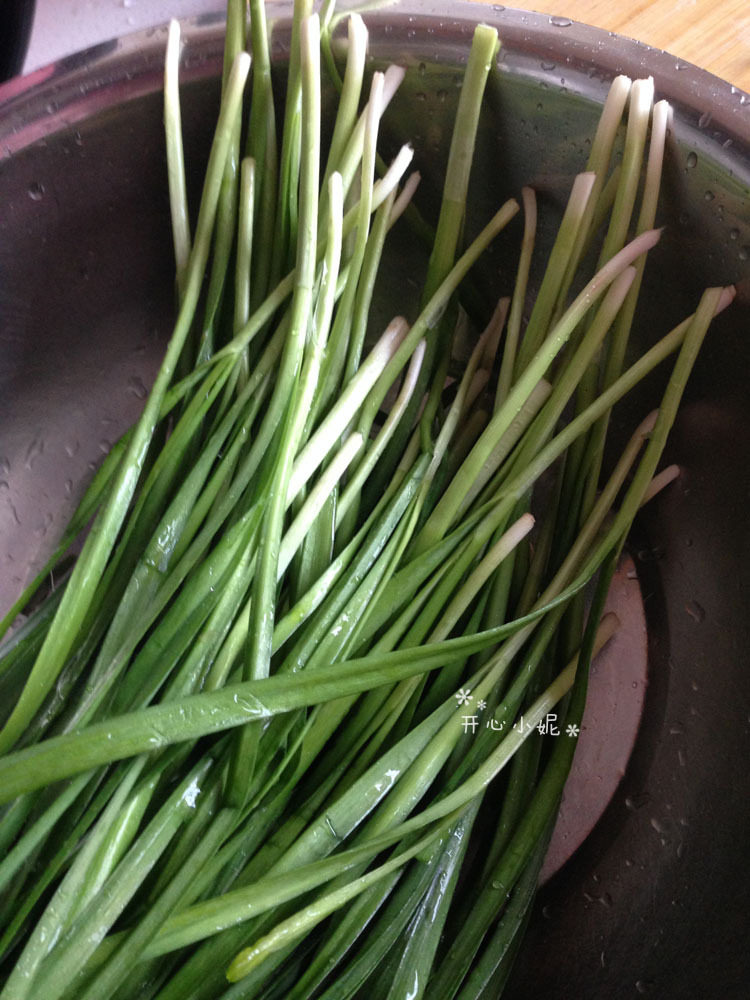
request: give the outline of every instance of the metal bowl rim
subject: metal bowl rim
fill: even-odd
[[[590,66],[591,98],[601,97],[602,84],[621,72],[633,76],[652,75],[658,95],[670,101],[687,129],[694,125],[697,138],[704,137],[716,159],[736,165],[750,162],[750,95],[703,69],[633,39],[574,21],[524,10],[457,0],[405,0],[366,12],[367,23],[377,32],[388,26],[392,37],[417,51],[427,38],[445,48],[467,41],[477,21],[496,26],[504,43],[499,58],[501,66],[509,52],[543,61],[550,56],[580,78],[582,65]],[[124,98],[131,99],[161,88],[166,29],[165,25],[129,34],[82,51],[0,85],[0,160],[21,148]],[[198,56],[183,69],[183,81],[215,75],[225,16],[217,11],[181,22],[186,51]],[[268,6],[275,25],[281,28],[290,21],[291,5],[285,2]]]

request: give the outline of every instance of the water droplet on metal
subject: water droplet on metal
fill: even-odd
[[[553,71],[556,67],[556,63],[548,61],[541,61],[541,68],[546,71]]]
[[[688,155],[686,159],[686,165],[689,169],[693,169],[697,164],[698,157],[696,153],[691,151]]]
[[[738,255],[740,260],[747,261],[750,257],[750,246],[744,245],[739,251]]]
[[[556,27],[569,27],[572,23],[571,19],[561,16],[552,16],[548,19],[550,24]]]
[[[28,187],[27,191],[29,198],[34,201],[41,201],[45,193],[45,189],[42,183],[34,180]]]
[[[12,501],[8,497],[7,501],[11,514],[14,520],[17,525],[21,525],[22,522],[19,516],[16,508]]]
[[[705,610],[697,601],[693,600],[685,604],[685,609],[688,614],[692,618],[699,623],[704,621],[706,616]]]
[[[665,551],[663,547],[659,545],[656,545],[649,549],[640,549],[637,554],[639,561],[646,563],[658,561],[664,557]]]
[[[38,438],[34,438],[27,450],[25,460],[25,466],[29,469],[33,468],[33,466],[36,460],[44,451],[44,442]]]
[[[38,536],[42,537],[46,536],[47,533],[54,520],[52,513],[47,512],[44,516],[42,523],[37,526],[34,533]]]
[[[127,392],[139,399],[143,399],[147,397],[148,391],[142,379],[138,376],[131,376],[128,381]]]
[[[710,123],[712,119],[712,113],[708,111],[702,113],[698,121],[698,128],[706,128]]]
[[[739,229],[733,228],[729,233],[729,238],[734,241],[738,239],[740,234]]]
[[[635,811],[641,808],[650,801],[650,795],[646,792],[642,792],[635,795],[626,797],[625,802],[626,808],[632,811]]]

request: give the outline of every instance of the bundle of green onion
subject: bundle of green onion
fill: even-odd
[[[576,741],[537,729],[553,707],[574,733],[582,717],[589,660],[617,624],[601,612],[613,569],[638,507],[670,478],[656,469],[690,370],[712,317],[732,300],[732,289],[709,289],[690,316],[627,368],[624,362],[646,256],[660,236],[653,228],[669,115],[649,80],[614,80],[585,169],[576,180],[528,320],[524,320],[537,221],[534,192],[508,203],[469,242],[464,233],[466,196],[485,83],[496,59],[497,32],[477,26],[464,79],[419,313],[411,323],[397,316],[379,336],[368,319],[382,255],[399,253],[390,231],[405,210],[422,234],[430,228],[409,204],[418,182],[407,146],[387,165],[377,153],[381,119],[404,74],[397,66],[366,76],[367,31],[360,16],[350,15],[343,74],[331,48],[333,3],[313,15],[311,0],[296,0],[283,120],[276,118],[264,3],[229,0],[222,100],[197,220],[191,236],[185,190],[178,89],[179,29],[171,26],[166,65],[165,116],[179,311],[165,358],[140,420],[116,445],[93,480],[54,556],[4,619],[0,674],[4,711],[0,742],[0,912],[1,1000],[283,998],[498,998],[525,928]],[[473,315],[492,312],[463,278],[503,229],[521,245],[517,268],[461,374],[450,380],[451,346]],[[611,407],[670,354],[676,356],[660,409],[644,419],[606,480],[600,477]],[[329,147],[321,148],[321,55],[340,93]],[[72,573],[29,612],[35,593],[91,523]]]

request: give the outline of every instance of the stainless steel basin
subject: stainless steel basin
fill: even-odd
[[[548,221],[540,236],[548,242],[574,173],[583,168],[598,109],[614,74],[653,75],[658,94],[676,108],[660,215],[666,230],[646,279],[635,340],[642,347],[692,309],[704,284],[737,282],[738,300],[715,324],[692,380],[668,452],[684,474],[640,519],[631,544],[641,578],[649,629],[649,691],[636,747],[621,785],[591,837],[543,891],[508,997],[620,1000],[646,994],[662,1000],[748,997],[750,958],[747,950],[750,705],[750,390],[750,97],[669,55],[592,28],[500,7],[412,1],[366,14],[375,62],[400,61],[410,69],[389,116],[388,144],[412,138],[424,180],[418,200],[427,215],[435,204],[464,62],[475,20],[496,24],[503,43],[484,109],[472,185],[469,232],[524,183],[536,186]],[[100,47],[0,88],[0,600],[5,607],[53,539],[92,467],[138,411],[170,325],[172,268],[162,138],[160,91],[165,32],[159,30]],[[212,18],[186,25],[184,123],[193,191],[196,195],[217,100],[223,24]],[[511,285],[514,240],[507,238],[486,259],[481,280],[489,298]],[[626,429],[655,402],[662,376],[653,377],[616,415],[615,428]],[[403,262],[383,287],[401,311],[416,304]],[[275,57],[283,63],[288,35],[283,13],[275,33]]]

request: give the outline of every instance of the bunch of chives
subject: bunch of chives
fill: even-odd
[[[271,76],[271,32],[261,0],[229,0],[221,104],[195,227],[191,231],[180,123],[178,25],[171,24],[165,74],[166,153],[176,264],[177,320],[143,415],[102,464],[51,559],[4,618],[0,662],[4,712],[0,734],[0,999],[185,1000],[498,997],[518,951],[576,741],[543,734],[550,711],[575,733],[584,709],[589,661],[618,625],[602,611],[612,573],[637,510],[674,476],[657,466],[693,363],[713,316],[731,302],[733,289],[708,289],[691,315],[626,368],[628,342],[647,256],[660,239],[654,225],[670,110],[648,81],[614,80],[583,172],[576,178],[535,299],[528,301],[538,207],[532,190],[504,204],[477,235],[464,232],[473,152],[486,82],[499,45],[495,30],[478,25],[466,69],[434,231],[410,203],[419,181],[408,145],[387,165],[377,152],[381,125],[405,70],[367,73],[367,28],[351,13],[343,73],[333,50],[334,3],[295,2],[285,100],[278,116]],[[431,242],[418,315],[372,330],[371,306],[381,259],[399,252],[391,231],[404,213]],[[674,354],[673,366],[660,408],[643,418],[607,479],[601,474],[611,408],[642,378]],[[466,275],[505,228],[502,239],[519,243],[518,264],[496,305],[478,302]],[[466,301],[489,320],[457,382],[446,380],[454,337],[467,326]],[[330,146],[321,142],[321,61],[339,92]],[[32,598],[90,525],[73,571],[28,614]],[[615,150],[625,118],[621,163]]]

